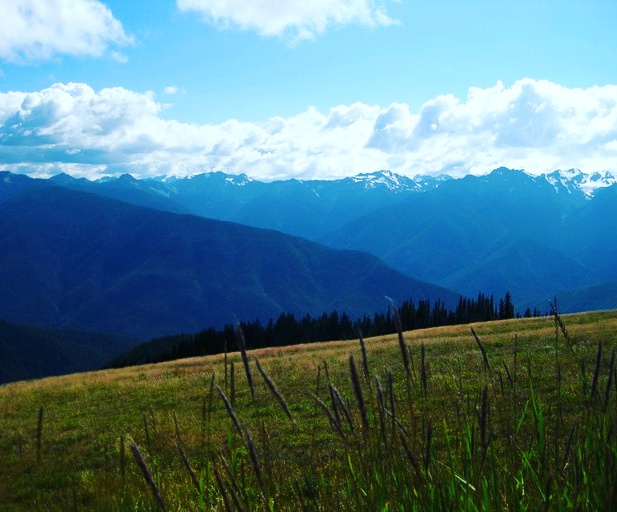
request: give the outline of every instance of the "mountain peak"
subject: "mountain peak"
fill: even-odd
[[[236,175],[226,175],[225,180],[227,182],[237,186],[244,186],[253,181],[254,180],[247,175],[243,173],[242,174]]]
[[[502,175],[500,176],[507,175],[512,175],[512,173],[520,173],[525,171],[517,169],[512,169],[505,167],[501,166],[501,167],[495,169],[489,174],[498,175],[496,176]]]
[[[64,172],[55,175],[50,178],[49,181],[59,185],[74,183],[78,180],[77,179]]]
[[[389,170],[382,170],[370,173],[362,173],[350,178],[356,183],[363,183],[366,189],[384,188],[391,191],[405,191],[417,188],[415,182],[407,177],[395,173]]]
[[[117,178],[118,183],[119,182],[128,183],[132,183],[138,180],[130,174],[129,173],[125,173],[121,175]]]
[[[233,175],[220,171],[213,171],[204,173],[196,174],[183,177],[171,176],[165,178],[161,181],[168,183],[174,183],[183,181],[197,183],[201,183],[210,180],[227,183],[238,186],[244,186],[254,180],[246,174]]]

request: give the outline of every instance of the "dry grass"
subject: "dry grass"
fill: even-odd
[[[256,356],[297,422],[289,422],[266,380],[256,379],[254,401],[245,379],[237,379],[233,410],[242,429],[237,433],[220,398],[211,396],[214,385],[223,386],[224,356],[220,355],[16,383],[0,387],[0,451],[3,455],[0,490],[9,510],[59,510],[86,509],[151,510],[151,496],[136,465],[123,459],[124,438],[133,438],[142,449],[157,487],[170,510],[194,510],[198,486],[184,467],[193,467],[209,508],[222,510],[238,501],[269,509],[263,498],[278,500],[276,509],[291,510],[303,505],[315,511],[306,499],[318,491],[334,505],[344,503],[344,485],[351,470],[366,493],[386,493],[390,484],[403,493],[404,488],[386,478],[383,489],[377,491],[371,473],[382,475],[381,448],[397,446],[415,474],[415,485],[425,485],[445,460],[444,425],[470,425],[469,436],[475,430],[483,459],[506,457],[492,436],[491,424],[520,419],[528,392],[522,384],[528,370],[534,377],[534,392],[554,405],[534,410],[537,418],[547,423],[559,405],[563,418],[546,432],[561,443],[556,449],[560,460],[574,457],[581,431],[571,427],[589,403],[580,399],[579,371],[572,355],[564,349],[559,360],[563,381],[557,396],[555,389],[555,324],[551,317],[472,324],[491,360],[493,377],[482,372],[482,357],[468,325],[429,329],[405,333],[416,387],[408,391],[416,409],[406,408],[404,371],[397,334],[364,340],[372,377],[371,386],[358,377],[356,362],[363,358],[359,341],[343,341],[254,350],[249,355]],[[617,311],[563,317],[571,337],[576,340],[587,365],[590,387],[603,409],[613,410],[615,392],[608,398],[614,371],[613,349],[617,344]],[[372,433],[350,452],[349,469],[335,464],[354,443],[353,425]],[[260,468],[255,494],[236,486],[251,467]],[[44,408],[40,464],[37,468],[37,427],[40,408]],[[241,353],[227,353],[228,364],[241,365]],[[182,461],[178,455],[176,439],[181,438],[185,452]],[[603,359],[598,357],[598,341],[603,340]],[[523,425],[533,418],[528,408]],[[424,345],[426,368],[420,365]],[[466,431],[448,441],[459,442]],[[422,391],[420,374],[428,384]],[[250,441],[244,428],[251,426]],[[349,492],[361,491],[351,484]],[[322,405],[315,403],[315,390]]]

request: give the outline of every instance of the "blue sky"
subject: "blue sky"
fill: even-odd
[[[334,178],[387,168],[402,174],[483,174],[502,164],[536,173],[575,167],[587,172],[617,170],[617,4],[614,0],[574,1],[460,1],[280,0],[0,0],[0,169],[45,176],[62,171],[93,178],[126,171],[138,176],[187,175],[214,170],[248,174],[259,179]]]

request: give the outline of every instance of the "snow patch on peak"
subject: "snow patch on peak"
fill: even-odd
[[[239,186],[245,186],[253,181],[254,180],[247,175],[245,174],[241,174],[239,175],[228,175],[225,179],[225,181],[234,185]]]
[[[568,170],[557,170],[551,173],[542,175],[556,190],[563,188],[570,194],[580,191],[588,198],[593,197],[598,189],[608,187],[617,183],[617,177],[609,171],[597,172],[590,174],[584,173],[578,169],[570,169]]]
[[[586,195],[593,195],[599,189],[611,186],[617,183],[617,176],[609,171],[604,171],[602,172],[596,172],[592,174],[585,175],[581,183],[580,187]]]
[[[575,182],[579,182],[584,178],[584,173],[578,169],[571,169],[567,170],[558,170],[551,174],[559,175],[563,179]]]
[[[416,190],[421,191],[425,191],[432,190],[437,188],[445,182],[455,179],[451,176],[446,174],[441,174],[436,176],[424,175],[416,175],[413,179],[415,186]]]
[[[222,181],[238,186],[244,186],[248,183],[253,182],[252,178],[245,174],[233,175],[227,174],[221,171],[213,171],[197,174],[193,174],[185,176],[172,176],[166,177],[163,181],[167,183],[172,183],[185,180],[199,182],[210,179]]]
[[[381,187],[391,191],[406,191],[415,188],[414,182],[405,176],[399,175],[389,170],[383,170],[371,173],[361,173],[351,178],[356,183],[364,183],[365,188],[370,189]]]

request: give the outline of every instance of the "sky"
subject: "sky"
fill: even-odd
[[[45,177],[61,172],[92,179],[129,172],[136,177],[185,176],[214,171],[246,175],[265,181],[284,179],[333,179],[386,169],[408,176],[485,174],[502,165],[536,174],[575,167],[587,173],[617,170],[617,0],[511,0],[177,0],[0,0],[0,170]]]

